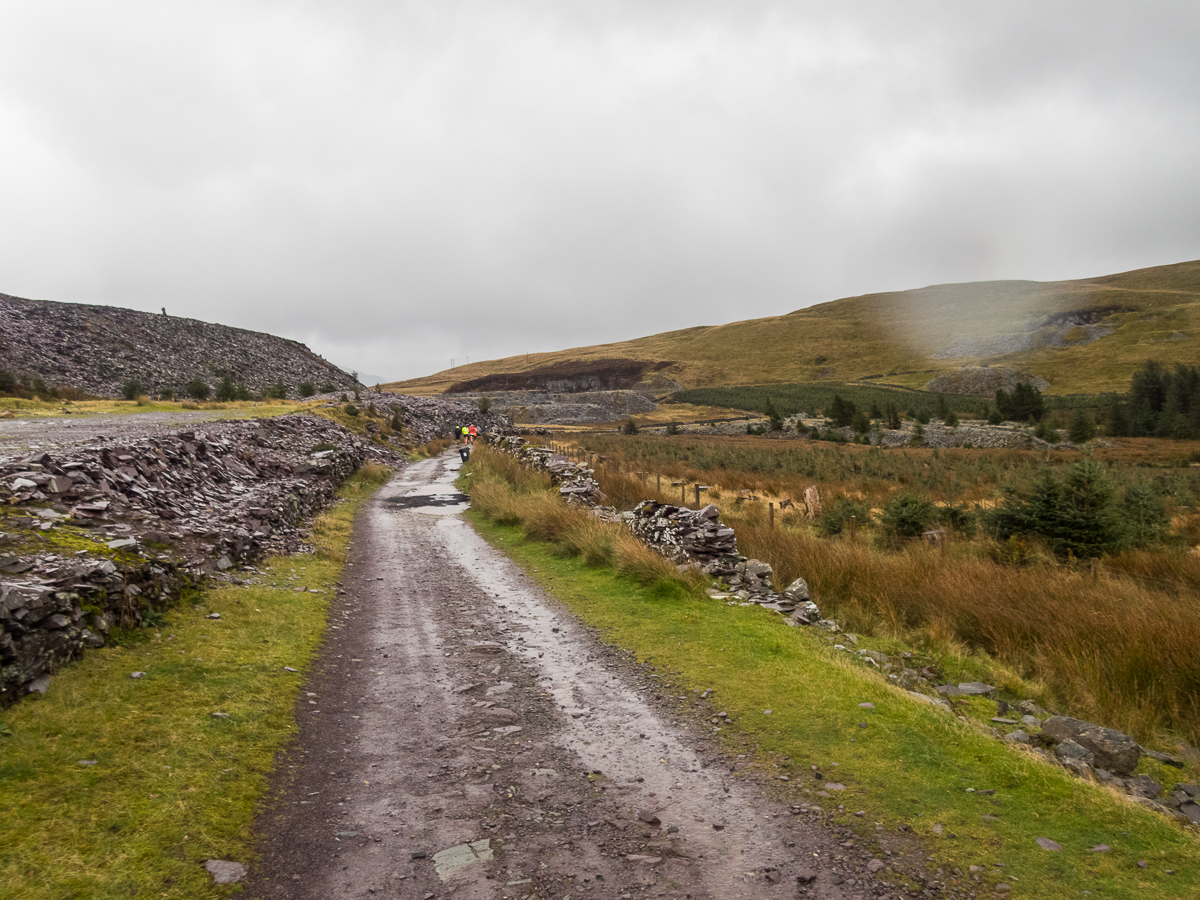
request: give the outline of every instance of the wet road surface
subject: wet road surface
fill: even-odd
[[[454,453],[403,469],[360,513],[339,603],[332,612],[329,637],[298,704],[301,734],[280,768],[275,795],[260,822],[262,863],[251,873],[244,896],[263,898],[573,898],[843,898],[884,896],[827,826],[790,815],[788,808],[762,795],[756,785],[729,776],[729,767],[695,730],[668,721],[645,699],[627,655],[600,643],[561,606],[475,533],[461,516],[468,500],[452,484],[461,464]]]

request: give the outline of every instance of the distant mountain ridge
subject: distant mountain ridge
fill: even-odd
[[[125,383],[136,380],[147,393],[157,395],[170,388],[180,393],[188,382],[198,378],[213,388],[227,375],[257,394],[282,381],[294,398],[302,382],[338,390],[351,390],[357,385],[353,377],[298,342],[264,333],[190,319],[113,307],[26,299],[0,293],[0,367],[19,377],[41,377],[49,387],[73,387],[97,396],[119,396]]]
[[[942,285],[839,299],[782,315],[713,326],[700,326],[619,342],[475,363],[388,386],[409,393],[553,389],[552,384],[573,383],[571,390],[630,388],[677,382],[687,388],[772,383],[859,382],[925,389],[936,377],[953,384],[983,383],[975,369],[1001,366],[1023,377],[1043,379],[1050,393],[1086,393],[1127,390],[1134,371],[1149,358],[1169,365],[1200,361],[1200,261],[1191,261],[1092,278],[1058,282],[1000,281]]]

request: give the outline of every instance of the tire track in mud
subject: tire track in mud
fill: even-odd
[[[712,898],[862,898],[888,896],[830,827],[791,815],[788,809],[704,758],[704,740],[660,716],[639,691],[627,657],[596,641],[582,625],[473,531],[460,515],[467,501],[453,486],[460,460],[449,455],[408,466],[360,512],[339,601],[331,613],[330,633],[296,709],[301,733],[278,770],[271,802],[259,819],[261,863],[252,871],[244,896],[273,900],[387,897],[410,898]]]

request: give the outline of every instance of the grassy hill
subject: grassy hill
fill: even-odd
[[[387,387],[409,393],[428,394],[451,391],[516,389],[558,384],[618,388],[653,379],[673,379],[688,388],[727,385],[829,381],[886,384],[923,389],[933,377],[975,366],[1007,367],[1046,379],[1050,394],[1126,390],[1133,372],[1146,359],[1194,364],[1200,357],[1200,264],[1199,260],[1093,278],[1058,282],[1000,281],[943,285],[840,299],[778,316],[678,330],[620,342],[474,363]]]

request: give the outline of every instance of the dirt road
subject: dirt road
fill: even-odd
[[[622,653],[597,642],[567,611],[479,537],[461,517],[467,501],[452,485],[460,465],[456,454],[412,465],[380,492],[361,513],[339,603],[333,612],[330,637],[298,705],[301,733],[282,769],[277,792],[262,822],[262,863],[248,881],[245,896],[260,898],[574,898],[843,898],[887,896],[834,830],[761,796],[755,785],[730,776],[730,766],[691,724],[670,722],[646,699],[645,674]]]

